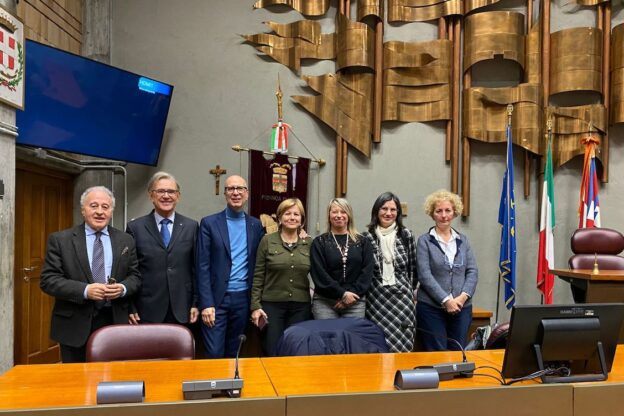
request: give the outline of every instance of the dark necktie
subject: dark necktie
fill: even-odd
[[[92,269],[93,282],[107,284],[105,273],[104,248],[101,238],[102,232],[98,231],[95,235],[96,235],[93,248],[91,269]]]
[[[160,233],[165,247],[168,247],[171,237],[168,227],[168,224],[172,222],[168,219],[164,219],[160,221],[161,226],[160,231]]]

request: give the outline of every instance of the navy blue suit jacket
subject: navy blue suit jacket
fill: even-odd
[[[196,262],[197,288],[199,296],[199,311],[209,307],[218,307],[221,303],[226,292],[231,272],[232,263],[228,230],[225,210],[218,213],[205,217],[201,221],[198,236]],[[245,213],[247,240],[248,267],[247,282],[249,288],[251,287],[255,266],[257,248],[264,232],[261,222]]]

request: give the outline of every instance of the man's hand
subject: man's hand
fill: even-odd
[[[203,322],[209,327],[213,327],[215,323],[216,318],[215,313],[215,308],[213,307],[210,307],[203,309],[201,313],[202,319]]]
[[[190,309],[189,316],[189,323],[193,324],[194,323],[197,321],[199,315],[199,311],[197,307],[193,307]]]
[[[139,314],[137,313],[130,313],[129,316],[129,324],[135,325],[139,324],[140,318]]]
[[[91,300],[100,301],[105,300],[106,292],[106,285],[99,283],[92,283],[87,285],[87,298]]]
[[[124,286],[122,284],[116,283],[114,284],[109,284],[105,285],[105,299],[108,300],[112,300],[118,298],[123,295],[124,290]]]

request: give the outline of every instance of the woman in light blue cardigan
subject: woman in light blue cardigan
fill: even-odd
[[[427,351],[458,350],[459,346],[447,339],[455,340],[465,347],[466,335],[472,319],[472,308],[471,299],[474,294],[478,280],[478,271],[475,257],[466,236],[459,233],[451,227],[452,220],[460,215],[464,207],[459,196],[445,190],[439,190],[428,196],[425,202],[425,212],[435,221],[435,226],[419,237],[417,245],[417,255],[418,273],[420,285],[417,294],[417,325],[423,346]]]

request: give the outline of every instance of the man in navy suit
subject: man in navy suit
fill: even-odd
[[[86,358],[86,344],[91,333],[106,325],[127,323],[129,299],[139,290],[141,283],[134,241],[128,234],[109,226],[110,221],[115,204],[115,198],[110,190],[102,186],[96,186],[87,189],[80,198],[81,210],[85,222],[75,227],[50,234],[48,239],[46,255],[41,275],[40,286],[43,291],[55,299],[51,322],[50,338],[60,343],[61,358],[63,362],[84,362]]]
[[[195,249],[198,227],[197,222],[174,211],[180,197],[180,186],[172,175],[165,172],[156,172],[148,183],[147,191],[155,208],[150,213],[128,223],[126,232],[135,238],[139,268],[143,281],[142,288],[134,299],[129,316],[129,322],[134,325],[140,322],[190,324],[196,322],[198,317],[197,298],[195,287]]]
[[[250,291],[252,284],[256,258],[256,250],[264,232],[259,220],[246,214],[243,209],[248,198],[247,182],[241,177],[236,175],[226,178],[224,192],[227,205],[225,211],[205,217],[201,220],[197,244],[197,284],[199,296],[199,307],[203,324],[202,331],[207,358],[235,357],[239,342],[238,336],[245,332],[246,325],[249,319]]]

